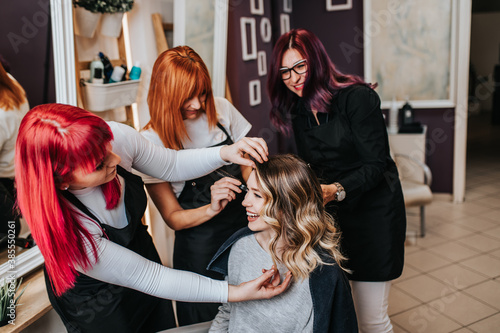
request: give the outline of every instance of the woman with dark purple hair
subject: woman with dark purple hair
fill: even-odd
[[[346,267],[352,271],[350,277],[360,332],[392,332],[392,326],[387,312],[390,281],[400,276],[403,268],[406,219],[403,196],[396,166],[390,155],[386,127],[380,108],[380,98],[374,90],[376,86],[365,82],[358,76],[341,74],[335,67],[319,39],[312,33],[304,29],[295,29],[279,37],[273,51],[267,89],[272,103],[271,120],[280,131],[288,134],[293,129],[298,153],[312,168],[322,183],[323,197],[328,211],[335,216],[342,233],[341,248],[348,260]]]

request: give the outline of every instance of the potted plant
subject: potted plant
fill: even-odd
[[[75,7],[75,33],[81,36],[92,38],[98,23],[102,15],[101,26],[101,34],[111,37],[119,37],[121,30],[121,21],[124,13],[132,9],[134,1],[132,0],[72,0]],[[89,26],[92,25],[93,32],[82,31],[80,21]],[[80,19],[80,14],[83,17]]]
[[[75,34],[80,36],[89,38],[93,38],[98,24],[102,14],[102,12],[98,10],[100,9],[99,3],[104,1],[88,0],[73,0],[73,4],[75,8],[74,13],[74,23]]]
[[[25,290],[27,286],[26,286],[18,293],[19,288],[22,282],[22,278],[18,280],[15,278],[7,278],[2,281],[0,288],[0,327],[15,321],[16,315],[16,309],[19,304],[18,303]]]
[[[123,14],[131,10],[133,6],[134,0],[107,0],[105,1],[98,1],[104,3],[101,8],[103,14],[101,24],[101,34],[111,37],[119,37],[121,31]]]

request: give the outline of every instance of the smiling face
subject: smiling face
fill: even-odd
[[[103,160],[99,162],[96,166],[95,170],[90,173],[82,168],[75,170],[72,175],[72,181],[67,184],[71,190],[76,190],[83,189],[88,187],[92,187],[99,186],[113,180],[116,175],[117,169],[116,169],[121,160],[119,156],[112,152],[110,143],[108,144],[107,153]],[[63,188],[67,185],[63,184]]]
[[[183,103],[181,110],[183,120],[190,119],[195,119],[199,117],[202,112],[204,112],[204,111],[203,107],[207,97],[206,93],[205,93],[198,96],[190,98]]]
[[[255,171],[252,171],[247,181],[248,191],[242,204],[246,208],[248,221],[248,226],[250,230],[255,231],[261,231],[266,232],[270,234],[273,232],[271,228],[263,219],[260,214],[263,209],[265,202],[265,200],[262,195],[256,179]]]
[[[291,75],[289,79],[283,80],[284,83],[287,87],[289,89],[300,97],[302,97],[302,93],[307,74],[307,72],[303,74],[298,74],[292,70],[290,72]],[[290,69],[294,67],[300,61],[305,59],[297,50],[293,49],[288,49],[283,55],[281,63],[281,68],[286,68]]]

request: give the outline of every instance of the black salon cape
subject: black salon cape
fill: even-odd
[[[399,277],[403,269],[406,226],[405,206],[397,169],[390,155],[387,131],[380,107],[380,100],[376,92],[366,86],[356,85],[341,90],[333,97],[328,113],[318,113],[319,125],[300,98],[292,111],[292,124],[299,156],[309,163],[322,183],[327,185],[337,181],[344,186],[347,195],[345,201],[328,203],[327,209],[335,218],[342,232],[341,249],[348,259],[347,266],[353,272],[348,278],[358,281],[388,281]]]

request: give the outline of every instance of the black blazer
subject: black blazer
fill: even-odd
[[[336,218],[342,233],[341,247],[348,260],[347,266],[354,272],[348,277],[353,280],[366,281],[387,281],[397,278],[402,272],[404,260],[404,244],[406,229],[406,216],[403,196],[396,166],[390,155],[386,126],[380,108],[380,100],[376,92],[367,86],[355,85],[338,91],[334,96],[329,107],[328,113],[318,113],[319,125],[306,105],[299,99],[292,111],[292,124],[299,156],[309,163],[322,183],[329,184],[337,181],[344,186],[347,195],[344,201],[330,203],[326,208]]]

